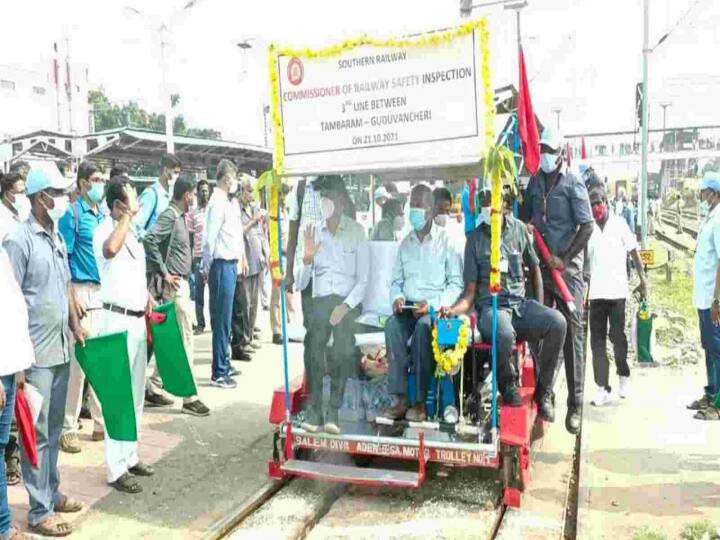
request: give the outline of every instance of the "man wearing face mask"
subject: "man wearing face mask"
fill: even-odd
[[[82,510],[82,504],[61,493],[59,489],[60,479],[57,464],[68,384],[70,359],[70,331],[80,344],[84,346],[85,332],[77,319],[77,310],[71,288],[66,245],[58,231],[58,223],[68,208],[68,181],[58,173],[52,178],[40,170],[31,170],[26,180],[26,190],[31,202],[31,214],[27,221],[5,240],[3,244],[9,258],[15,278],[23,293],[28,310],[29,329],[35,356],[35,365],[25,372],[25,381],[37,389],[43,398],[41,410],[35,429],[37,434],[38,468],[32,467],[26,454],[22,449],[22,475],[30,499],[28,521],[32,532],[51,536],[68,535],[72,530],[71,526],[56,514]]]
[[[720,420],[720,410],[713,404],[720,389],[720,206],[720,172],[706,172],[701,182],[700,189],[701,204],[707,216],[701,223],[698,234],[694,260],[693,284],[693,303],[698,312],[701,343],[705,351],[707,382],[702,397],[689,404],[687,409],[696,410],[695,419],[716,421]]]
[[[194,350],[192,322],[194,309],[190,296],[190,287],[187,279],[192,270],[192,246],[185,216],[194,202],[195,183],[189,179],[179,179],[174,186],[173,199],[169,206],[158,218],[156,223],[144,238],[143,243],[145,249],[150,290],[158,303],[174,302],[177,319],[189,364],[192,368],[194,361]],[[209,416],[209,410],[196,396],[184,397],[181,412],[195,416]],[[153,377],[159,378],[159,372],[156,365]]]
[[[100,299],[100,278],[93,249],[93,236],[98,225],[103,222],[104,216],[98,207],[105,195],[105,181],[100,171],[90,162],[85,161],[80,164],[77,175],[77,186],[80,196],[70,207],[59,223],[59,230],[67,246],[72,282],[72,289],[78,309],[78,317],[88,336],[94,338],[97,334],[98,317],[103,304]],[[62,451],[69,453],[79,453],[81,448],[78,436],[79,426],[78,422],[82,401],[85,375],[74,357],[74,347],[71,346],[70,380],[68,386],[68,396],[65,409],[65,420],[60,441]],[[100,404],[92,388],[89,389],[89,406],[94,425],[91,440],[100,441],[104,439],[104,426]]]
[[[181,162],[174,154],[164,154],[160,161],[160,175],[157,182],[143,190],[139,198],[140,209],[134,219],[133,224],[138,234],[141,240],[150,228],[154,225],[158,217],[169,205],[173,192],[174,185],[179,177],[181,170]]]
[[[25,182],[21,175],[17,172],[12,172],[0,177],[0,241],[15,230],[18,226],[28,218],[30,211],[30,204],[25,192]]]
[[[197,206],[186,215],[186,220],[188,224],[188,228],[192,236],[193,248],[193,270],[195,278],[195,295],[193,299],[195,303],[195,313],[197,325],[194,330],[195,335],[203,334],[205,327],[205,316],[204,312],[207,277],[202,267],[202,251],[203,237],[206,225],[206,219],[207,207],[210,195],[210,190],[208,181],[202,178],[197,185]]]
[[[434,210],[434,218],[435,224],[443,228],[447,226],[449,220],[449,216],[452,206],[452,196],[450,192],[447,188],[442,187],[433,190]]]
[[[607,338],[609,337],[614,349],[614,356],[618,377],[618,394],[621,399],[628,396],[630,371],[627,361],[628,344],[625,332],[625,311],[628,283],[625,265],[626,256],[630,255],[640,278],[640,284],[637,291],[643,299],[647,297],[647,285],[636,239],[622,218],[610,212],[604,186],[597,186],[591,190],[589,195],[592,212],[595,220],[595,230],[588,244],[589,269],[593,277],[590,283],[588,298],[590,303],[589,310],[590,342],[592,350],[594,379],[597,386],[597,392],[591,403],[595,406],[603,406],[611,401],[611,387],[609,383],[609,364],[607,356]]]
[[[541,159],[540,169],[530,182],[526,191],[525,203],[530,217],[530,228],[537,227],[548,246],[552,255],[549,265],[541,264],[545,293],[545,304],[551,306],[556,305],[567,319],[567,330],[563,352],[568,390],[566,429],[574,435],[580,431],[584,378],[584,332],[582,312],[584,302],[585,286],[583,279],[583,252],[593,231],[594,223],[590,209],[587,190],[583,182],[563,167],[562,138],[549,127],[543,131],[540,143]],[[550,269],[560,270],[574,300],[574,312],[569,309],[552,281]]]
[[[342,179],[338,176],[324,176],[315,180],[314,187],[320,194],[323,220],[317,228],[309,227],[304,234],[303,267],[300,276],[299,287],[302,291],[312,281],[313,305],[304,344],[309,353],[305,355],[305,366],[309,395],[307,414],[301,426],[307,431],[316,432],[323,426],[327,433],[340,434],[338,412],[343,399],[347,378],[356,372],[360,360],[354,341],[354,322],[361,312],[360,305],[368,283],[369,263],[369,252],[364,230],[360,224],[345,215],[347,199]],[[325,371],[325,350],[332,334],[333,344],[327,355],[327,367],[331,377],[330,401],[327,416],[323,418],[322,410],[323,378]]]
[[[374,229],[372,239],[374,241],[397,241],[404,225],[403,206],[402,201],[398,199],[389,199],[384,205],[382,209],[383,217],[377,224]]]
[[[389,358],[389,392],[393,395],[394,403],[384,412],[384,416],[394,419],[405,418],[411,421],[422,421],[426,419],[425,396],[433,362],[431,339],[432,326],[428,307],[439,308],[452,305],[463,291],[461,254],[452,246],[445,231],[434,222],[432,190],[427,186],[421,184],[415,186],[411,192],[409,220],[413,230],[401,242],[392,275],[390,299],[394,314],[386,323],[385,335]],[[408,403],[407,394],[408,368],[416,379],[417,403]],[[412,336],[412,344],[409,352],[407,344]]]
[[[243,236],[246,256],[241,265],[241,270],[238,274],[233,309],[231,350],[233,359],[248,361],[252,359],[251,354],[261,347],[255,343],[254,334],[257,318],[260,282],[262,275],[263,269],[267,267],[268,249],[262,225],[266,214],[253,202],[254,192],[251,177],[244,175],[239,188],[239,203],[243,229]]]
[[[219,388],[232,389],[238,387],[232,375],[240,375],[239,371],[231,367],[228,353],[231,327],[233,303],[238,271],[238,262],[244,262],[245,256],[242,221],[238,204],[230,199],[230,195],[238,191],[238,169],[230,160],[222,159],[217,166],[217,185],[208,203],[206,228],[203,250],[203,267],[207,269],[210,294],[210,312],[212,331],[212,365],[211,384]]]

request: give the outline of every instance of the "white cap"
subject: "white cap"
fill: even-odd
[[[374,195],[374,199],[376,200],[380,198],[384,198],[387,199],[391,198],[390,195],[384,186],[380,186],[375,190]]]
[[[563,136],[558,132],[549,126],[544,128],[540,141],[540,145],[545,145],[554,150],[558,150],[562,147],[562,142]]]

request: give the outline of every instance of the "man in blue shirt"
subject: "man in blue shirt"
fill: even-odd
[[[700,186],[701,205],[707,216],[701,224],[698,233],[694,262],[693,304],[698,311],[701,343],[705,351],[707,378],[708,383],[701,398],[688,405],[689,409],[698,411],[694,417],[703,420],[720,420],[720,410],[713,405],[720,388],[720,204],[720,173],[706,172]]]
[[[80,196],[76,202],[71,205],[59,223],[59,231],[67,246],[72,283],[71,290],[74,295],[80,322],[89,337],[95,337],[97,333],[97,317],[102,306],[99,297],[100,279],[93,250],[93,237],[95,230],[104,218],[99,206],[105,195],[105,180],[95,165],[89,162],[82,162],[78,168],[77,185]],[[61,449],[68,453],[79,453],[81,448],[78,436],[79,427],[78,420],[81,407],[85,375],[74,357],[74,346],[70,346],[70,351],[72,356],[63,430],[60,442]],[[101,408],[94,391],[90,389],[89,404],[92,417],[94,421],[93,440],[98,441],[103,440],[104,428]]]
[[[537,228],[542,235],[551,253],[551,261],[541,264],[545,293],[545,305],[555,306],[563,313],[567,322],[567,330],[563,352],[568,390],[566,429],[574,435],[580,431],[584,378],[584,328],[582,322],[582,311],[584,303],[585,289],[582,272],[584,263],[583,253],[594,228],[594,221],[591,213],[587,189],[583,182],[563,166],[562,138],[550,128],[545,128],[540,141],[541,168],[531,180],[525,193],[525,202],[530,218],[531,225]],[[554,284],[550,272],[551,268],[560,271],[567,286],[573,297],[575,307],[572,311],[565,302]]]
[[[139,210],[133,220],[133,224],[138,238],[141,242],[147,233],[157,221],[159,215],[167,209],[171,200],[175,183],[181,173],[181,162],[174,154],[164,154],[160,161],[160,175],[157,182],[142,191],[138,200]],[[153,377],[147,380],[145,397],[146,405],[150,407],[167,406],[172,405],[173,401],[165,396],[160,389],[162,384],[159,378]],[[148,348],[148,359],[152,358],[152,350]]]

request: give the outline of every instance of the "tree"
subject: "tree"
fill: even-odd
[[[164,133],[165,127],[165,115],[149,112],[140,107],[136,101],[131,100],[126,104],[119,105],[110,102],[102,88],[98,90],[90,90],[88,94],[88,101],[93,111],[96,131],[101,131],[123,127],[141,128]],[[184,135],[217,139],[221,138],[221,132],[207,128],[194,128],[188,127],[183,115],[176,115],[173,122],[173,133],[177,135]],[[180,94],[173,94],[171,98],[172,106],[175,107],[181,102]]]

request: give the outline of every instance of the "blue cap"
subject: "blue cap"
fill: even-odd
[[[582,160],[578,162],[578,169],[581,175],[585,173],[588,169],[589,167],[587,163],[583,160]]]
[[[700,190],[708,189],[720,193],[720,173],[712,171],[707,171],[704,175],[700,185]]]
[[[67,190],[72,183],[72,179],[65,179],[57,170],[57,174],[49,174],[45,171],[39,168],[32,168],[27,175],[25,186],[27,195],[32,195],[49,188],[63,190]]]

